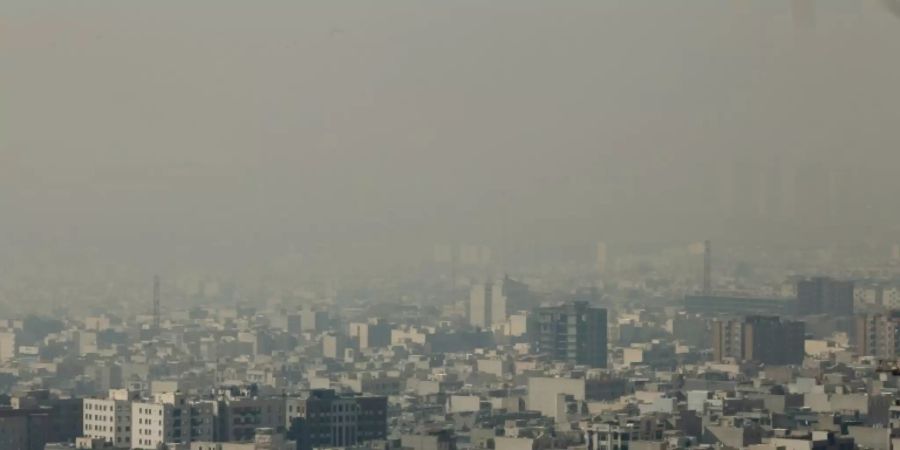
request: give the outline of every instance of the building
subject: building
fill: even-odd
[[[253,440],[248,442],[228,442],[228,443],[208,441],[195,441],[190,444],[190,450],[296,450],[296,443],[286,439],[283,433],[279,433],[270,428],[260,428],[255,431],[255,435]]]
[[[385,439],[387,435],[387,397],[337,394],[334,390],[311,390],[306,397],[294,402],[295,414],[288,437],[297,440],[297,450],[308,450],[315,447],[346,447],[373,440]]]
[[[48,442],[71,442],[83,435],[83,398],[62,398],[52,394],[46,389],[28,391],[11,399],[11,406],[16,409],[30,409],[35,410],[39,409],[48,412],[50,423],[50,433],[47,437]]]
[[[529,295],[528,285],[514,280],[507,276],[500,281],[474,285],[470,294],[469,311],[470,324],[475,327],[484,328],[489,328],[493,326],[506,324],[511,310],[527,306]]]
[[[539,308],[536,313],[538,324],[535,342],[537,352],[549,355],[552,360],[604,369],[607,365],[607,311],[602,308],[591,307],[587,302],[576,301],[557,306]]]
[[[219,401],[218,408],[217,426],[214,435],[214,440],[218,442],[237,441],[253,441],[257,428],[271,428],[281,432],[285,429],[286,417],[285,407],[286,403],[285,398],[261,398],[245,397],[227,398]]]
[[[773,316],[752,316],[746,318],[744,324],[744,359],[772,365],[802,364],[805,354],[805,326],[804,322],[783,320]]]
[[[16,355],[16,334],[11,331],[0,331],[0,364],[4,363],[13,359]]]
[[[586,400],[586,384],[584,378],[546,377],[528,377],[528,387],[527,406],[529,410],[536,411],[547,417],[557,417],[562,406],[561,398],[570,398],[574,401],[580,402]]]
[[[118,389],[123,388],[122,371],[121,365],[113,363],[99,363],[97,364],[92,364],[90,370],[95,383],[96,389],[101,392],[108,391],[111,389]]]
[[[295,314],[287,314],[285,318],[285,330],[291,334],[298,335],[302,333],[302,315],[294,313]]]
[[[738,361],[753,361],[773,365],[801,364],[805,355],[805,326],[804,322],[783,320],[774,316],[749,316],[743,319],[715,320],[712,326],[712,338],[713,358],[717,361],[733,360]]]
[[[617,450],[628,449],[631,442],[639,440],[639,429],[631,423],[623,425],[611,423],[601,423],[599,424],[593,424],[585,429],[585,440],[587,450]]]
[[[469,321],[472,326],[482,328],[486,328],[490,326],[492,322],[493,295],[494,289],[491,283],[473,285],[470,295],[469,312]]]
[[[728,360],[734,360],[739,361],[743,359],[743,322],[739,320],[716,320],[712,322],[712,329],[711,336],[712,340],[713,358],[715,361],[722,362]]]
[[[405,434],[400,437],[401,443],[401,447],[412,450],[456,450],[456,437],[452,431],[448,430],[438,430],[420,434]]]
[[[306,305],[300,313],[300,326],[302,332],[322,330],[328,320],[328,314],[324,311],[319,311],[308,305]]]
[[[382,372],[378,373],[364,372],[352,372],[341,377],[338,383],[348,388],[353,392],[384,396],[395,395],[400,395],[403,390],[403,384],[401,378],[394,376],[389,376]]]
[[[131,444],[132,431],[132,410],[131,406],[134,394],[126,390],[110,390],[106,399],[92,398],[83,399],[83,436],[96,439],[102,439],[106,442],[117,447],[129,448]]]
[[[797,313],[801,315],[826,314],[836,316],[848,316],[853,315],[854,307],[854,283],[850,281],[843,281],[825,277],[815,277],[797,281]]]
[[[710,324],[706,319],[699,315],[693,315],[679,314],[672,320],[672,332],[674,338],[690,346],[698,347],[705,346],[709,341],[710,331]]]
[[[49,414],[46,410],[14,409],[0,409],[0,449],[21,450],[44,450],[51,427]]]
[[[814,431],[801,435],[777,436],[770,438],[767,448],[775,449],[782,448],[795,450],[852,450],[856,448],[855,441],[852,436],[840,435],[833,432],[825,431]]]
[[[900,318],[900,311],[894,311],[889,314],[869,314],[858,316],[855,321],[854,332],[854,344],[858,355],[867,356],[872,356],[882,359],[893,359],[900,355]]]
[[[357,347],[361,350],[389,346],[391,342],[391,329],[390,325],[378,319],[371,319],[364,323],[351,323],[349,327],[349,333],[350,337],[356,340]]]
[[[132,418],[132,449],[155,449],[161,444],[177,443],[186,444],[195,441],[212,441],[214,434],[214,425],[215,403],[210,401],[188,402],[182,393],[165,393],[156,395],[151,401],[138,401],[132,402],[131,414]]]
[[[796,302],[792,299],[768,298],[742,297],[707,295],[685,296],[685,312],[692,314],[723,315],[752,315],[756,314],[769,315],[785,315],[794,314]]]
[[[75,341],[79,355],[83,356],[98,353],[97,333],[92,331],[82,331],[77,331]]]
[[[74,448],[81,450],[94,450],[109,449],[113,448],[111,444],[108,443],[104,440],[99,438],[79,437],[74,440]],[[59,442],[57,443],[47,443],[44,450],[71,450],[72,448],[71,443],[66,442],[66,443]]]
[[[341,334],[330,333],[324,335],[322,338],[322,349],[324,357],[332,359],[340,359],[344,358],[344,354],[347,347],[347,340],[345,336]]]

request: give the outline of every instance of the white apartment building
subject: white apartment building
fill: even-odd
[[[126,390],[110,390],[107,399],[94,399],[86,398],[83,402],[83,433],[85,437],[101,439],[119,448],[130,448],[131,444],[131,394]]]
[[[176,393],[156,394],[151,401],[132,402],[132,426],[132,449],[140,449],[155,450],[159,444],[168,443],[189,443],[193,441],[209,441],[213,440],[214,417],[215,403],[208,401],[188,402],[182,394]]]

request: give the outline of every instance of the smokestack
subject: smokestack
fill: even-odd
[[[712,249],[710,240],[704,240],[704,261],[703,284],[703,295],[707,296],[711,295],[712,291],[711,286],[711,255]]]

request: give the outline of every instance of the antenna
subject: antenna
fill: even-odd
[[[712,245],[710,240],[704,240],[704,261],[703,284],[703,295],[707,296],[711,295],[711,268],[712,260],[711,262]]]
[[[160,327],[160,277],[157,275],[155,275],[153,281],[153,331],[158,334]]]

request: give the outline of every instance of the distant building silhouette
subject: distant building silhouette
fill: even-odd
[[[843,281],[825,277],[816,277],[797,281],[797,313],[801,315],[826,314],[837,316],[849,316],[853,314],[854,309],[853,294],[855,284],[851,281]]]
[[[529,294],[528,286],[523,283],[514,280],[506,275],[502,280],[475,285],[470,294],[469,321],[472,326],[482,328],[489,328],[495,325],[504,324],[508,319],[510,311],[527,306]]]
[[[743,297],[719,295],[687,295],[684,302],[685,309],[687,313],[721,315],[781,315],[792,314],[796,309],[796,303],[793,299],[750,297]]]

